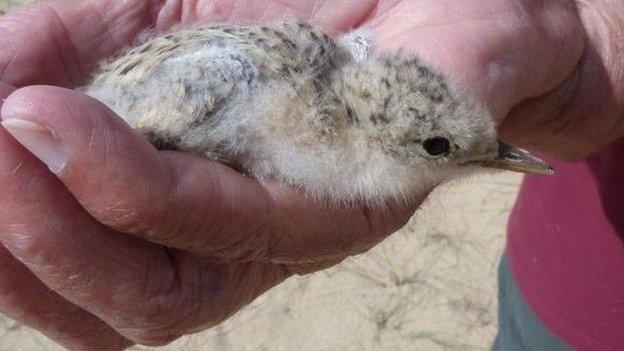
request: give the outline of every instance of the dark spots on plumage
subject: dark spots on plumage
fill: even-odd
[[[315,91],[319,92],[322,91],[323,87],[323,86],[320,80],[316,79],[315,79],[313,80],[312,81],[313,86],[315,90]],[[341,103],[339,102],[341,101],[337,100],[337,97],[332,98],[336,100],[333,100],[338,102],[336,103]]]
[[[297,93],[300,89],[300,84],[295,80],[291,79],[287,80],[289,81],[288,83],[290,87],[293,91],[297,91]]]
[[[247,84],[251,84],[255,77],[256,77],[257,73],[252,64],[252,63],[238,54],[231,54],[229,55],[232,60],[237,62],[242,67],[243,75],[246,79]]]
[[[285,41],[287,44],[288,45],[293,49],[297,49],[297,47],[296,43],[289,39],[285,40]]]
[[[386,148],[385,150],[384,148],[385,153],[389,154],[392,156],[396,158],[401,158],[405,156],[405,152],[403,151],[402,153],[399,149],[393,148]],[[403,149],[404,151],[404,147],[400,149]]]
[[[422,111],[418,109],[413,107],[409,107],[408,110],[412,115],[410,116],[420,121],[425,121],[426,119],[426,114],[422,112]]]
[[[347,118],[349,122],[353,122],[354,120],[357,124],[358,121],[351,106],[347,105],[345,105],[345,109],[347,114]]]
[[[331,114],[326,112],[329,112],[327,111],[321,111],[323,110],[319,111],[320,119],[323,124],[332,124],[333,119],[331,118]]]
[[[417,67],[421,67],[419,60],[415,58],[411,58],[404,61],[403,64],[405,67],[412,68]]]
[[[333,72],[336,67],[337,67],[336,63],[334,59],[330,57],[329,59],[325,61],[326,66],[328,70],[328,72]]]
[[[279,31],[275,31],[274,34],[277,37],[282,41],[286,41],[284,40],[288,39],[286,35],[283,32]]]
[[[231,28],[223,28],[221,31],[228,34],[232,34],[233,33],[233,29]]]
[[[283,76],[289,76],[291,75],[291,71],[288,65],[286,64],[281,64],[278,70]]]
[[[285,37],[282,40],[282,42],[292,50],[296,50],[297,47],[295,43],[291,40]]]
[[[179,43],[172,45],[166,48],[165,52],[169,52],[173,51],[181,46],[180,45]]]
[[[445,91],[441,89],[441,87],[437,85],[431,84],[427,85],[425,85],[421,87],[420,86],[420,91],[428,98],[432,101],[438,103],[444,101],[445,95]]]
[[[152,49],[152,44],[149,44],[145,46],[140,50],[140,53],[145,53]]]
[[[367,90],[363,90],[360,96],[365,99],[371,98],[372,95],[370,91]]]
[[[129,64],[124,68],[121,70],[119,74],[123,76],[124,75],[125,75],[140,64],[142,63],[142,60],[140,59],[136,60],[136,61]]]
[[[297,24],[299,27],[300,28],[306,30],[312,29],[312,26],[309,24],[303,21],[298,21]]]
[[[267,39],[265,38],[257,38],[256,40],[255,38],[255,43],[261,46],[263,46],[267,43]]]
[[[324,46],[321,45],[319,48],[319,54],[322,56],[326,54],[326,50]]]
[[[459,107],[459,103],[457,101],[453,100],[451,100],[451,102],[449,104],[449,109],[452,111],[456,111]]]
[[[310,36],[314,41],[318,41],[319,38],[316,32],[314,31],[310,31],[309,34],[310,32]]]
[[[271,29],[269,27],[263,26],[259,29],[264,33],[270,33],[271,31]]]
[[[147,139],[156,149],[161,150],[178,150],[177,145],[180,141],[178,139],[161,133],[156,134],[158,133],[151,131],[147,132],[143,132],[143,134]]]
[[[391,87],[390,80],[389,82],[388,78],[383,77],[385,78],[382,78],[382,84],[384,84],[385,88],[389,89]]]
[[[391,101],[392,96],[390,95],[388,95],[384,100],[383,107],[384,111],[387,110]]]
[[[164,36],[164,40],[165,39],[174,43],[179,43],[180,41],[180,37],[176,36],[172,34],[171,34]]]
[[[372,114],[370,117],[370,121],[375,125],[377,125],[381,123],[386,124],[390,121],[389,120],[385,114],[386,113],[375,113],[377,114]]]
[[[192,130],[205,125],[210,122],[210,119],[221,110],[226,107],[226,101],[222,99],[215,101],[210,101],[205,103],[205,111],[204,115],[188,124],[188,128]]]
[[[398,62],[396,57],[391,55],[392,56],[384,56],[383,58],[383,62],[386,67],[396,67],[400,65],[400,61],[399,60]]]
[[[433,77],[433,73],[427,68],[421,65],[417,65],[417,70],[420,76],[430,78],[428,77]]]
[[[438,103],[443,101],[444,100],[444,96],[441,93],[437,92],[433,92],[430,96],[431,100]]]
[[[173,51],[181,46],[181,44],[177,43],[176,44],[170,45],[166,45],[159,48],[156,52],[157,54],[161,54]]]

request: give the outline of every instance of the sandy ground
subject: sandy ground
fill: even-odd
[[[133,348],[137,350],[229,351],[234,350],[283,351],[360,350],[393,350],[450,351],[487,350],[496,332],[496,264],[503,247],[506,220],[516,194],[520,176],[505,173],[494,176],[481,176],[442,186],[429,200],[405,228],[368,253],[352,258],[333,268],[304,277],[295,277],[270,291],[225,323],[208,331],[190,336],[162,348]],[[0,351],[40,351],[63,350],[38,333],[0,315]],[[0,0],[0,12],[11,8],[24,0]]]

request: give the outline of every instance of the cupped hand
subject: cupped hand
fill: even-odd
[[[166,30],[178,24],[200,21],[265,21],[296,16],[308,20],[335,34],[363,25],[374,28],[381,47],[414,50],[484,102],[502,122],[502,134],[511,141],[566,158],[582,157],[615,138],[613,111],[621,106],[621,81],[616,80],[618,57],[606,46],[615,42],[586,44],[585,29],[591,38],[603,39],[610,31],[595,24],[602,15],[599,6],[616,8],[615,2],[601,1],[577,6],[567,1],[492,0],[484,1],[358,1],[212,1],[84,0],[40,4],[0,18],[0,97],[8,96],[0,111],[5,130],[0,129],[0,204],[0,240],[5,248],[0,250],[0,310],[46,334],[69,349],[118,350],[134,343],[160,344],[216,324],[292,274],[318,270],[371,247],[408,220],[417,204],[390,204],[384,211],[355,205],[333,210],[276,184],[262,184],[203,158],[182,153],[156,151],[100,103],[69,89],[85,82],[97,63],[132,42],[144,29]],[[595,86],[607,86],[612,95],[596,96]],[[582,110],[599,100],[603,102],[601,111]],[[607,26],[615,25],[621,17],[608,17]],[[591,128],[580,131],[572,127],[587,124]]]

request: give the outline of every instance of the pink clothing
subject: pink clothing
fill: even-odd
[[[530,176],[526,178],[510,221],[507,249],[508,257],[515,281],[525,300],[545,326],[570,346],[582,351],[624,351],[624,138],[617,143],[580,164],[552,163],[558,173],[552,177]]]

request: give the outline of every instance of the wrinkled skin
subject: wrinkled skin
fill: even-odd
[[[83,83],[96,63],[133,41],[137,34],[150,26],[162,31],[177,24],[201,20],[272,20],[297,15],[336,33],[362,24],[373,26],[383,47],[413,50],[451,76],[489,106],[500,122],[504,140],[566,160],[579,160],[605,146],[623,134],[624,68],[624,9],[617,0],[576,1],[560,0],[366,0],[308,1],[196,0],[192,1],[88,0],[56,2],[34,6],[0,18],[0,96],[5,99],[1,119],[19,118],[44,124],[56,132],[70,158],[62,172],[54,174],[0,128],[0,242],[0,311],[35,328],[71,350],[118,350],[135,343],[164,344],[185,334],[213,326],[292,274],[315,271],[370,248],[406,222],[418,204],[391,204],[385,212],[358,207],[329,210],[275,184],[261,184],[220,165],[195,156],[154,150],[100,104],[67,88]]]

